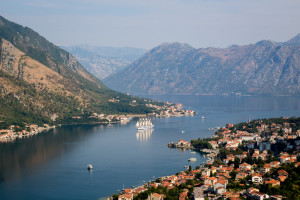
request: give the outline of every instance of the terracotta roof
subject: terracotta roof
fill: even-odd
[[[281,182],[286,181],[284,180],[288,177],[286,176],[278,176],[278,178],[279,178]]]
[[[266,184],[273,184],[271,185],[276,184],[280,184],[280,181],[273,179],[269,180],[271,181],[265,181]]]
[[[266,164],[265,163],[264,168],[271,168],[271,165],[270,164]]]
[[[239,165],[241,166],[249,166],[251,164],[243,163],[241,164]]]
[[[157,193],[153,193],[153,196],[160,198],[162,197],[162,195]]]
[[[255,176],[262,177],[262,175],[257,173],[255,173],[253,174],[252,175],[253,178]]]
[[[278,174],[281,176],[282,175],[289,175],[287,174],[289,173],[284,170],[278,170]]]

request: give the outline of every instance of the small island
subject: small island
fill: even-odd
[[[185,171],[179,172],[173,175],[161,177],[155,181],[151,181],[135,188],[125,189],[119,194],[115,194],[107,199],[127,200],[132,199],[140,200],[145,199],[178,199],[182,200],[187,199],[228,199],[232,200],[245,199],[272,199],[276,200],[287,199],[300,199],[300,118],[290,117],[292,118],[282,118],[260,119],[233,125],[229,124],[217,130],[211,138],[206,138],[189,141],[179,140],[177,144],[171,143],[168,146],[178,148],[194,148],[209,153],[209,158],[204,166],[197,166],[194,170],[190,167]]]

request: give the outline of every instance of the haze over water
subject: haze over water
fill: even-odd
[[[214,133],[207,128],[224,126],[228,123],[236,123],[259,118],[300,116],[300,97],[256,97],[204,96],[150,96],[155,99],[185,104],[187,109],[193,109],[200,114],[193,117],[169,118],[160,118],[152,119],[155,127],[152,133],[139,133],[135,126],[136,120],[124,125],[116,124],[111,126],[103,125],[88,125],[64,126],[45,133],[11,143],[0,143],[0,199],[98,199],[117,193],[124,186],[128,188],[133,185],[142,185],[144,181],[155,179],[161,176],[174,174],[185,169],[183,167],[190,164],[194,167],[205,161],[201,154],[192,154],[188,151],[179,151],[175,149],[169,149],[166,144],[172,141],[176,142],[181,139],[188,140],[206,137]],[[85,166],[90,163],[94,166],[94,170],[89,173]],[[197,157],[197,163],[187,163],[189,157]],[[205,115],[205,119],[200,118]]]

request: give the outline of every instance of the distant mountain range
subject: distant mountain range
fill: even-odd
[[[67,46],[61,47],[71,53],[84,67],[88,71],[94,75],[101,80],[107,77],[112,74],[117,72],[121,70],[134,61],[142,56],[146,51],[146,50],[138,48],[126,47],[103,47],[87,45],[76,45],[72,46]]]
[[[166,43],[154,48],[146,53],[139,59],[121,71],[105,79],[104,82],[107,86],[116,90],[138,95],[145,94],[156,94],[161,95],[165,94],[184,95],[228,95],[232,94],[253,95],[300,95],[300,34],[286,42],[282,43],[265,40],[252,44],[240,46],[234,45],[227,48],[207,48],[195,49],[187,44],[173,43]]]
[[[116,92],[103,85],[101,81],[84,69],[76,59],[68,52],[56,46],[31,29],[17,24],[7,20],[0,16],[0,128],[4,123],[8,124],[41,123],[69,123],[75,115],[87,119],[91,113],[117,114],[120,113],[146,113],[152,110],[145,105],[144,99],[129,96],[120,92]],[[135,104],[131,106],[133,100],[135,100]]]

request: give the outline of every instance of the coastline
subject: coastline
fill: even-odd
[[[137,114],[116,114],[108,115],[93,113],[89,117],[84,119],[80,116],[73,116],[70,123],[61,124],[50,126],[46,123],[42,128],[35,124],[26,125],[22,129],[20,126],[10,125],[8,129],[4,129],[0,130],[0,142],[14,142],[17,138],[21,139],[25,137],[29,137],[54,128],[58,126],[69,125],[77,125],[84,124],[88,125],[103,124],[119,124],[117,123],[126,124],[134,118],[139,117],[144,117],[148,115],[155,117],[175,117],[192,116],[197,113],[193,110],[184,110],[182,104],[171,104],[166,103],[165,105],[161,107],[155,106],[151,104],[150,107],[155,107],[156,111],[161,113]],[[86,122],[76,122],[75,120],[87,120]],[[92,120],[88,121],[88,119],[100,120],[98,121],[94,121]]]
[[[6,143],[7,142],[13,142],[17,139],[21,139],[26,137],[30,137],[34,135],[40,134],[40,133],[48,131],[57,127],[58,126],[52,125],[54,126],[50,126],[46,124],[44,124],[44,127],[39,127],[38,125],[33,125],[27,125],[26,129],[27,128],[31,129],[29,130],[14,131],[15,126],[13,125],[10,126],[10,129],[2,130],[1,129],[2,134],[0,136],[0,142]]]

